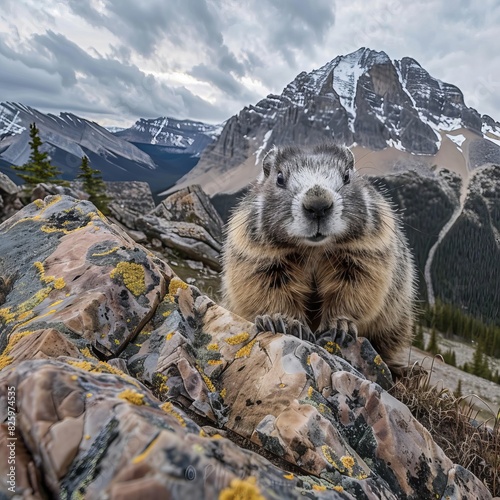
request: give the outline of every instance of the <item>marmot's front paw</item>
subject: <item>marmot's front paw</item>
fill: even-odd
[[[288,334],[304,340],[315,342],[315,337],[309,328],[309,327],[303,324],[299,321],[278,313],[271,315],[260,315],[255,318],[255,324],[259,332],[270,331],[273,333],[279,333]]]
[[[358,333],[355,323],[349,319],[340,317],[335,319],[331,322],[331,328],[328,330],[317,335],[317,342],[320,343],[320,341],[333,342],[337,343],[341,347],[348,343],[351,339],[355,341],[357,339]]]

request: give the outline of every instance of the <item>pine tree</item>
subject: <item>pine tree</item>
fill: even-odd
[[[439,347],[437,342],[437,338],[436,329],[432,327],[429,343],[427,346],[426,351],[431,353],[435,355],[439,353]]]
[[[462,380],[460,379],[459,378],[456,390],[454,391],[454,395],[457,399],[461,397],[462,397]]]
[[[106,187],[100,171],[96,169],[92,169],[89,164],[89,160],[87,156],[83,156],[80,168],[80,172],[76,177],[81,180],[83,184],[83,189],[89,196],[89,200],[105,215],[109,214],[109,210],[108,205],[110,201],[109,197],[106,194]]]
[[[31,150],[30,158],[28,162],[21,166],[15,166],[12,168],[18,172],[18,176],[24,180],[27,188],[32,188],[41,183],[53,183],[63,185],[67,182],[56,178],[62,173],[55,166],[50,163],[49,157],[47,152],[41,152],[40,148],[43,144],[39,136],[39,131],[34,122],[30,126],[30,136],[31,140],[29,143]]]

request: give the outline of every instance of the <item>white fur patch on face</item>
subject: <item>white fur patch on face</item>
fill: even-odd
[[[287,228],[289,236],[302,238],[305,244],[315,246],[319,246],[327,244],[332,237],[337,237],[343,234],[347,228],[347,222],[342,218],[343,208],[343,200],[340,193],[327,189],[333,200],[333,210],[328,216],[318,221],[313,221],[305,215],[302,205],[303,198],[306,190],[318,184],[315,184],[304,190],[299,196],[294,198],[291,209],[293,217],[293,221]],[[325,239],[318,241],[311,241],[307,238],[313,238],[319,234],[325,236]]]

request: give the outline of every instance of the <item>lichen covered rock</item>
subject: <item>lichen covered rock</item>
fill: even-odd
[[[386,366],[366,339],[319,346],[288,336],[257,332],[254,325],[228,312],[174,275],[170,269],[102,217],[89,202],[58,196],[33,203],[0,226],[0,416],[6,423],[9,393],[15,392],[16,439],[16,493],[22,498],[210,498],[308,498],[369,499],[492,498],[482,483],[468,471],[453,464],[404,405],[384,391],[392,382]],[[7,460],[0,455],[0,489],[9,491]],[[9,444],[8,426],[0,426],[0,447]]]

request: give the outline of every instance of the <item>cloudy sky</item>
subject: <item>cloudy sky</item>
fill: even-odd
[[[469,106],[500,120],[500,0],[457,0],[428,0],[408,2],[404,0],[207,0],[2,0],[0,15],[0,101],[18,101],[47,112],[70,111],[103,124],[128,126],[140,117],[172,116],[218,123],[270,93],[278,93],[300,72],[318,68],[339,54],[347,54],[363,46],[385,51],[391,58],[413,57],[434,76],[460,87]]]

